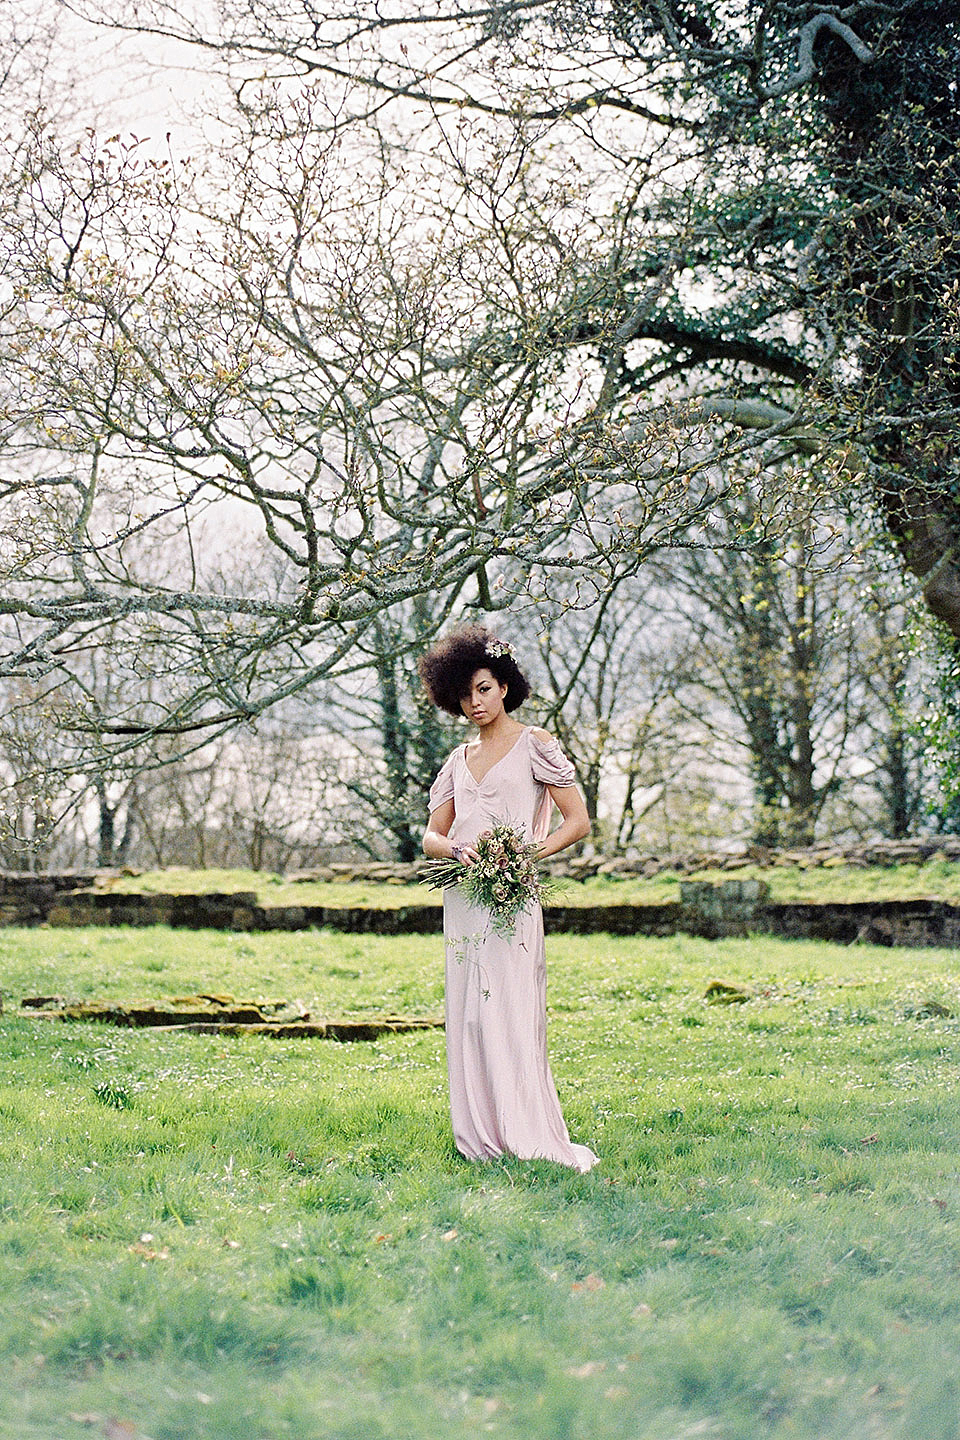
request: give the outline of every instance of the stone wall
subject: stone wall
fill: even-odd
[[[726,852],[700,851],[675,854],[648,853],[610,857],[602,855],[563,857],[547,862],[549,872],[565,878],[584,878],[595,875],[651,877],[664,871],[688,876],[704,869],[735,871],[747,864],[766,868],[792,866],[805,869],[848,865],[856,868],[887,867],[904,863],[921,865],[937,858],[960,862],[960,836],[928,836],[898,840],[879,839],[842,844],[824,843],[804,848],[770,849],[741,843]],[[340,862],[286,875],[288,882],[320,880],[353,880],[400,884],[414,882],[421,872],[423,861],[404,864],[389,862]]]
[[[25,894],[6,893],[0,900],[0,924],[45,925],[57,927],[126,925],[138,927],[162,924],[176,928],[245,931],[300,931],[326,927],[349,933],[406,934],[439,934],[442,930],[442,909],[440,903],[383,908],[304,905],[261,906],[253,892],[194,895],[146,894],[116,894],[108,892],[77,892],[31,887]],[[675,902],[660,905],[550,906],[545,911],[546,928],[554,932],[670,935],[680,928],[682,904]]]
[[[809,903],[770,903],[768,885],[760,879],[727,879],[718,883],[689,880],[680,882],[680,901],[645,905],[546,906],[545,921],[548,932],[662,936],[682,932],[710,938],[765,933],[786,937],[905,946],[960,946],[960,907],[936,899]],[[0,924],[33,926],[126,925],[138,927],[162,924],[176,928],[245,931],[301,931],[324,927],[350,933],[439,934],[442,915],[439,903],[381,909],[308,905],[261,906],[253,892],[198,894],[122,894],[88,889],[92,876],[24,876],[0,875]]]
[[[789,938],[823,939],[843,944],[858,942],[889,946],[924,947],[955,947],[960,945],[960,907],[939,900],[916,899],[892,901],[769,904],[759,907],[754,929]]]
[[[684,932],[711,938],[746,935],[756,928],[758,915],[769,899],[769,885],[758,879],[731,880],[715,883],[699,881],[681,881],[681,917],[678,929]]]
[[[332,907],[312,905],[261,906],[254,892],[190,894],[123,894],[106,891],[79,891],[74,894],[33,885],[20,894],[9,890],[0,897],[0,924],[32,925],[45,924],[56,927],[126,925],[140,927],[162,924],[175,928],[245,931],[298,931],[327,926],[355,933],[370,931],[383,934],[428,933],[441,930],[440,905],[413,905],[381,910],[362,907]]]

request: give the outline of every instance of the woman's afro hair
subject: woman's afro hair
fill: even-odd
[[[485,626],[474,624],[460,627],[448,634],[422,656],[418,668],[421,681],[434,704],[453,715],[462,715],[460,700],[470,693],[471,680],[476,671],[483,668],[489,669],[499,683],[508,686],[503,705],[508,712],[515,709],[530,695],[530,685],[517,664],[509,644],[495,636]]]

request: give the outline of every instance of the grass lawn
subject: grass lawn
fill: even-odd
[[[937,898],[960,904],[960,863],[935,858],[922,865],[910,864],[864,868],[844,865],[804,868],[797,866],[762,867],[748,864],[733,871],[703,870],[694,878],[719,882],[732,879],[760,878],[769,885],[773,902]],[[194,893],[252,891],[265,906],[294,904],[391,908],[407,904],[441,903],[438,893],[424,886],[366,881],[324,881],[289,883],[280,876],[255,871],[171,869],[109,878],[108,888],[119,893]],[[557,895],[557,902],[568,905],[651,904],[680,899],[681,876],[665,871],[653,878],[596,876],[583,881],[566,881]]]
[[[0,1021],[0,1435],[5,1440],[135,1440],[456,1440],[488,1434],[519,1440],[753,1440],[955,1440],[960,1428],[960,1020],[922,1017],[929,1000],[960,1014],[960,964],[955,953],[781,942],[555,937],[550,941],[551,1059],[572,1133],[601,1152],[600,1169],[584,1177],[547,1163],[470,1165],[455,1156],[448,1136],[441,1032],[420,1032],[360,1045],[194,1036],[31,1021],[15,1014],[22,994],[153,997],[203,989],[304,1001],[318,1013],[440,1009],[440,939],[96,930],[0,930],[5,1013]],[[713,978],[748,984],[754,997],[745,1005],[709,1007],[700,997]]]

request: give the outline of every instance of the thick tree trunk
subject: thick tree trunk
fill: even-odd
[[[115,820],[115,810],[108,803],[105,796],[101,796],[99,800],[99,814],[97,868],[110,868],[114,862]]]
[[[837,289],[850,315],[864,322],[859,360],[874,412],[884,417],[870,447],[882,467],[874,488],[888,528],[910,572],[918,578],[929,609],[960,641],[960,530],[953,415],[959,400],[955,327],[947,297],[959,279],[955,204],[960,183],[960,131],[956,98],[956,59],[960,33],[957,6],[950,0],[910,0],[864,23],[863,36],[876,52],[868,65],[851,64],[849,51],[828,33],[819,48],[817,81],[824,117],[832,130],[836,186],[848,204],[851,224],[837,250],[838,277],[849,281]]]
[[[916,806],[908,756],[907,738],[903,730],[898,728],[887,739],[885,765],[888,782],[885,795],[887,814],[886,834],[891,838],[900,839],[910,835],[916,815]]]
[[[948,496],[935,496],[918,487],[898,490],[884,485],[878,492],[890,533],[895,538],[907,568],[921,581],[924,598],[929,609],[960,642],[960,530],[955,502]]]

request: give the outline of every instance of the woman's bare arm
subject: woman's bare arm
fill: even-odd
[[[548,791],[561,814],[562,822],[541,844],[538,852],[541,859],[553,855],[582,839],[590,833],[591,826],[585,802],[577,786],[546,786]]]
[[[451,858],[453,846],[449,838],[449,832],[452,827],[455,816],[454,800],[450,798],[432,812],[422,838],[422,849],[429,858]]]

